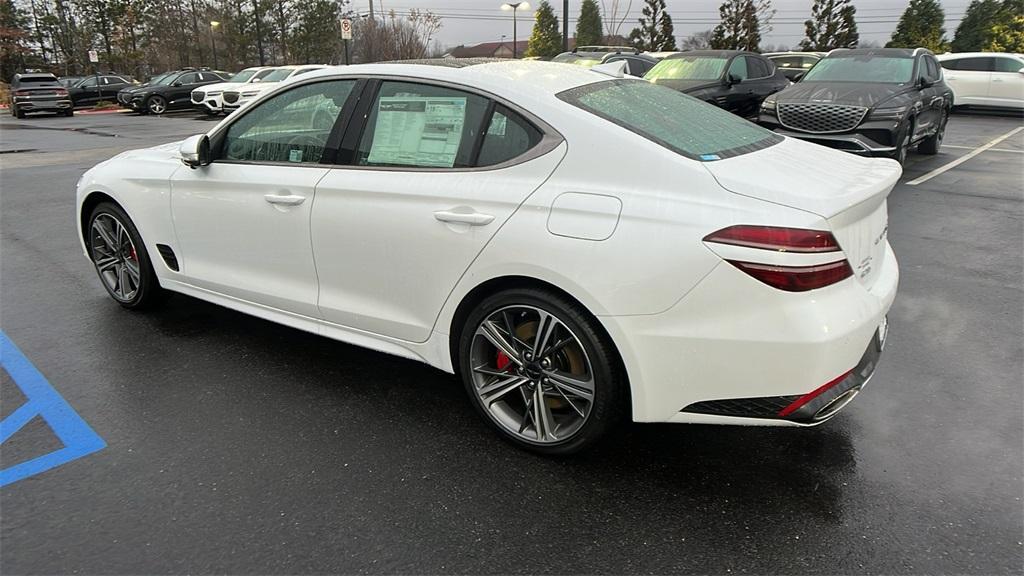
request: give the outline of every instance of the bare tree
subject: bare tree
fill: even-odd
[[[435,35],[441,26],[441,19],[431,12],[418,9],[411,9],[406,16],[400,16],[392,9],[381,19],[366,19],[358,24],[353,34],[356,62],[368,62],[425,58],[428,52]]]
[[[608,38],[621,38],[620,31],[621,27],[627,18],[632,5],[632,0],[626,0],[625,9],[621,11],[621,18],[619,15],[624,0],[601,0],[602,12],[603,12],[602,19],[606,33],[606,43]]]
[[[710,29],[698,32],[697,32],[682,40],[680,47],[681,50],[701,50],[710,48],[710,41],[714,31]]]

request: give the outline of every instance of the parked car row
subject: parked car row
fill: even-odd
[[[232,75],[228,72],[203,69],[186,68],[169,72],[155,77],[143,85],[123,89],[117,95],[118,104],[143,114],[162,114],[169,110],[182,109],[192,107],[191,92],[199,87],[222,82]]]

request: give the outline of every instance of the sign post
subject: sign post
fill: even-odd
[[[88,53],[89,62],[93,64],[94,77],[95,83],[95,88],[97,95],[97,100],[101,100],[100,82],[99,78],[98,69],[95,65],[99,62],[99,58],[98,51],[94,50],[89,50]]]
[[[345,64],[350,65],[349,44],[352,37],[352,20],[348,18],[341,19],[341,35],[344,44],[345,58]]]

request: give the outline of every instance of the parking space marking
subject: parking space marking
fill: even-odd
[[[1020,126],[999,137],[948,163],[918,178],[906,183],[909,186],[915,186],[925,182],[951,169],[956,167],[981,153],[994,147],[1005,140],[1024,130],[1024,126]]]
[[[994,152],[1024,154],[1024,149],[991,148],[986,151]],[[947,148],[958,149],[972,150],[976,147],[968,146],[948,145],[944,144],[943,147]]]
[[[25,396],[26,402],[0,422],[0,443],[5,442],[20,429],[37,416],[42,418],[64,446],[57,450],[0,470],[0,487],[51,469],[102,449],[107,445],[49,383],[46,379],[13,343],[4,332],[0,330],[0,368],[6,371]]]

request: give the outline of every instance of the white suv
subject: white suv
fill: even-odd
[[[194,107],[200,108],[212,117],[222,113],[222,95],[225,90],[236,88],[244,84],[257,83],[276,69],[272,67],[251,67],[238,72],[225,82],[204,86],[191,92],[191,101]]]
[[[272,89],[286,79],[319,69],[327,68],[327,65],[311,64],[309,65],[294,65],[278,67],[260,81],[258,85],[235,87],[224,92],[222,96],[223,102],[222,106],[225,113],[229,113],[254,100],[261,94]]]
[[[949,53],[936,56],[944,70],[945,81],[954,92],[954,105],[1024,109],[1024,55],[1008,53],[979,52],[975,53]]]

